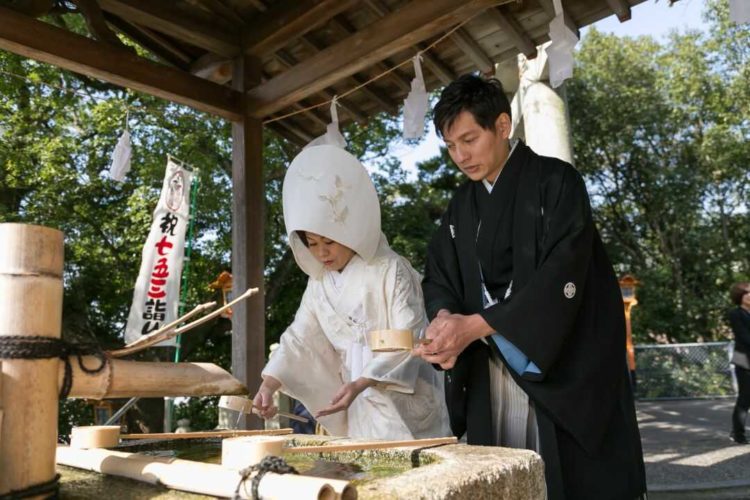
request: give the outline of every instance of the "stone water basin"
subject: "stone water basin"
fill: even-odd
[[[538,500],[544,499],[544,477],[542,460],[536,453],[525,450],[456,444],[425,448],[405,448],[306,454],[286,454],[285,459],[303,474],[351,481],[356,488],[360,499],[479,499]],[[128,479],[102,475],[58,465],[61,476],[61,497],[68,499],[122,498],[135,499],[197,499],[209,497],[167,489]],[[190,440],[128,441],[118,447],[119,451],[134,452],[214,463],[221,463],[221,440]],[[355,440],[327,436],[289,435],[288,446],[306,446],[351,443]]]

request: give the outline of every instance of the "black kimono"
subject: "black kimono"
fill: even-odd
[[[641,445],[626,365],[624,311],[619,285],[592,219],[590,204],[582,177],[569,163],[537,155],[523,143],[518,143],[489,194],[481,182],[468,181],[457,190],[428,249],[428,261],[422,287],[430,320],[443,308],[464,315],[480,313],[490,326],[524,353],[540,370],[519,374],[507,367],[517,384],[526,392],[536,412],[549,499],[630,499],[638,498],[646,489]],[[446,377],[446,397],[453,431],[458,437],[466,432],[468,444],[491,445],[489,363],[490,351],[506,362],[495,343],[476,341],[466,348]],[[501,301],[485,310],[482,296],[482,278],[489,293]]]

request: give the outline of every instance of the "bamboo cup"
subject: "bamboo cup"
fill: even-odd
[[[393,329],[377,330],[368,332],[368,340],[371,351],[376,352],[388,352],[412,350],[414,342],[411,330]]]
[[[70,446],[73,448],[85,449],[94,448],[110,448],[118,445],[120,436],[120,426],[77,426],[72,428],[71,435],[71,442]]]
[[[258,463],[264,458],[268,456],[281,456],[283,451],[286,440],[283,436],[243,436],[239,437],[227,438],[222,440],[222,466],[234,469],[241,469]]]
[[[30,486],[51,481],[55,475],[55,449],[57,437],[58,397],[58,374],[59,358],[29,360],[19,359],[3,359],[0,377],[3,381],[3,388],[0,394],[0,408],[4,411],[0,433],[0,496],[12,490],[22,490]],[[36,336],[60,338],[62,310],[63,233],[46,227],[18,224],[0,224],[0,332],[0,336]]]

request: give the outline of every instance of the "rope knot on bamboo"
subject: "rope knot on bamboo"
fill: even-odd
[[[251,490],[252,498],[260,500],[258,489],[260,481],[267,471],[279,474],[287,474],[285,473],[300,474],[294,467],[289,465],[282,457],[274,456],[266,456],[259,463],[240,470],[241,479],[237,486],[233,500],[240,500],[240,489],[243,483],[249,478],[252,473],[257,471],[251,482]]]
[[[64,361],[65,369],[63,381],[59,396],[61,400],[66,398],[70,392],[72,385],[72,367],[70,363],[70,356],[77,356],[79,366],[84,373],[93,374],[101,372],[106,366],[109,360],[99,345],[91,343],[87,344],[75,344],[61,339],[38,336],[24,336],[10,335],[8,336],[0,336],[0,359],[41,359],[58,358]],[[98,366],[91,368],[85,366],[82,358],[87,355],[96,356],[100,362]]]

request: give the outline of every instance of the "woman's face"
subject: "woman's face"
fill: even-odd
[[[741,305],[744,309],[750,310],[750,291],[746,291],[742,298]]]
[[[346,266],[353,256],[355,252],[351,249],[332,240],[310,232],[305,232],[309,250],[317,260],[323,264],[327,270],[336,271],[341,271]]]

